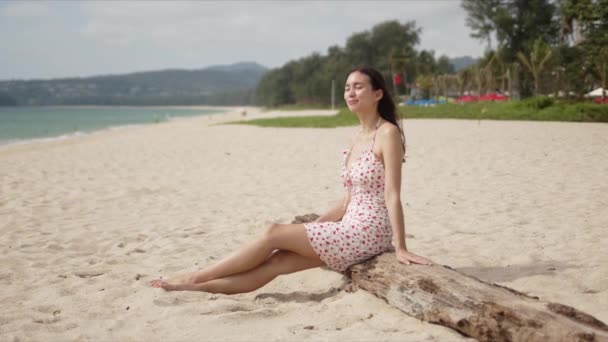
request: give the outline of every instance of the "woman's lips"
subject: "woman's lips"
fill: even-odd
[[[355,100],[350,100],[346,102],[350,105],[353,105],[357,103],[359,101]]]

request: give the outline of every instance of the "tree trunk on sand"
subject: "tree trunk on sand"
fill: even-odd
[[[384,253],[359,264],[351,266],[346,272],[356,287],[366,290],[407,314],[421,320],[445,326],[481,341],[608,341],[608,326],[594,317],[568,306],[556,303],[545,302],[504,286],[485,282],[473,277],[458,272],[447,266],[436,265],[432,266],[411,265],[407,266],[398,262],[394,253]],[[295,223],[309,222],[317,218],[315,214],[296,217]]]

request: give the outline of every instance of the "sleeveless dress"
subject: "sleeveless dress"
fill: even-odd
[[[353,162],[350,171],[346,164],[352,152],[352,148],[343,151],[343,164],[340,176],[343,180],[343,184],[352,197],[341,222],[312,222],[304,224],[308,238],[313,248],[322,261],[329,267],[341,273],[352,265],[363,261],[383,252],[393,249],[392,242],[392,231],[384,198],[385,179],[384,168],[381,162],[372,151],[379,122],[376,126],[371,144],[368,148],[364,148],[359,157]]]

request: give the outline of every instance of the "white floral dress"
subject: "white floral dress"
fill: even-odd
[[[313,222],[304,224],[311,245],[322,261],[331,268],[337,271],[342,272],[352,265],[363,261],[376,255],[392,249],[392,231],[384,198],[385,176],[383,164],[373,153],[373,147],[375,139],[375,132],[370,146],[362,151],[359,157],[353,163],[351,169],[347,169],[346,163],[353,149],[343,151],[343,159],[341,175],[344,187],[351,193],[351,200],[341,221],[337,222]]]

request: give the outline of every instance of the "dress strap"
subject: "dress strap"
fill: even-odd
[[[382,117],[380,117],[377,123],[375,128],[374,133],[372,140],[371,149],[373,152],[373,148],[374,146],[376,133],[381,121],[382,121]]]
[[[350,156],[354,147],[354,140],[361,134],[362,130],[362,128],[359,128],[359,129],[355,135],[353,139],[353,142],[351,142],[351,145],[349,149],[348,150],[348,155]],[[349,157],[348,159],[350,159]]]

